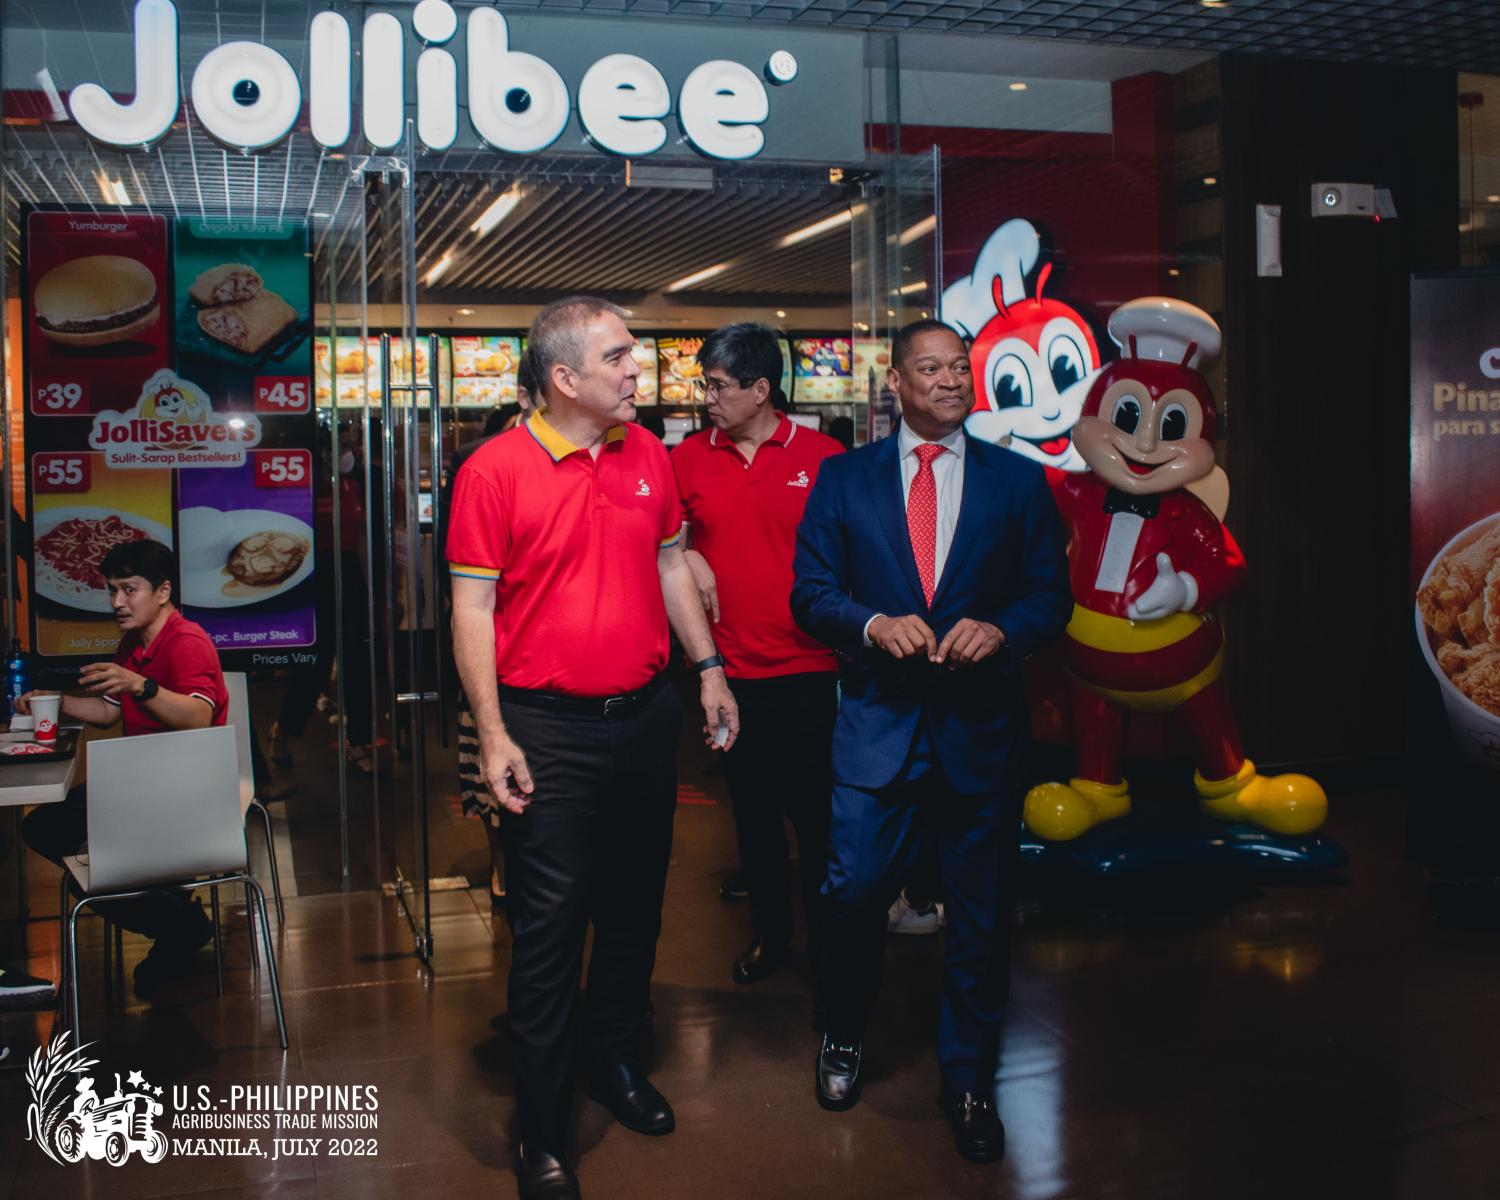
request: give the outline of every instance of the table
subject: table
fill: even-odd
[[[83,734],[80,729],[74,742],[74,753],[65,759],[56,759],[43,762],[6,763],[0,766],[0,808],[27,806],[61,802],[74,784],[82,757]],[[15,836],[17,861],[18,897],[18,919],[24,923],[28,915],[25,861],[26,850],[19,837],[19,819]],[[27,734],[0,734],[0,742],[29,740]]]
[[[0,766],[0,807],[35,805],[62,802],[75,781],[81,757],[78,751],[82,744],[81,734],[76,741],[74,753],[67,758],[38,762],[7,763]],[[23,740],[25,735],[0,734],[0,743]]]

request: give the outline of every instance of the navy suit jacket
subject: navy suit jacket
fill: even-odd
[[[923,596],[907,526],[899,459],[899,438],[895,435],[823,462],[798,529],[791,608],[799,627],[840,654],[842,694],[833,744],[834,778],[855,787],[882,788],[902,770],[920,721],[925,719],[937,759],[953,789],[966,796],[995,791],[1004,785],[1007,756],[1029,731],[1021,678],[1021,661],[1062,632],[1072,608],[1061,524],[1042,469],[1017,454],[967,436],[960,512],[950,550],[930,610]],[[900,661],[862,642],[864,626],[877,612],[892,617],[915,614],[927,621],[939,641],[962,617],[998,625],[1007,639],[1000,652],[974,666],[952,669],[932,664],[924,656]]]

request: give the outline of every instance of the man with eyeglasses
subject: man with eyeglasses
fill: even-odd
[[[826,869],[831,787],[831,740],[837,707],[835,654],[796,627],[789,606],[796,528],[822,461],[843,451],[838,441],[789,420],[781,387],[783,360],[776,333],[763,325],[742,322],[717,329],[706,338],[696,358],[702,371],[698,386],[713,428],[686,439],[671,453],[692,547],[686,553],[742,716],[743,732],[725,762],[755,939],[731,966],[735,982],[750,985],[777,971],[787,959],[792,926],[784,816],[795,829],[810,956],[816,961],[819,939],[820,892]]]

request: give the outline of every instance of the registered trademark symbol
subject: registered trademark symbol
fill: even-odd
[[[782,84],[790,83],[796,78],[798,71],[798,62],[791,52],[784,50],[777,50],[771,55],[766,67],[766,74],[771,83]]]

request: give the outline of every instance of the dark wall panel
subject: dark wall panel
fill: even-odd
[[[1231,683],[1251,756],[1268,763],[1399,753],[1407,743],[1406,665],[1413,632],[1407,581],[1408,457],[1408,275],[1457,265],[1458,161],[1455,76],[1445,71],[1231,57],[1222,61],[1225,212],[1227,463],[1233,491],[1228,521],[1251,562],[1250,584],[1228,607]],[[1366,182],[1391,187],[1400,219],[1383,222],[1310,218],[1310,188],[1314,181]],[[1255,277],[1255,204],[1282,204],[1284,278]]]

